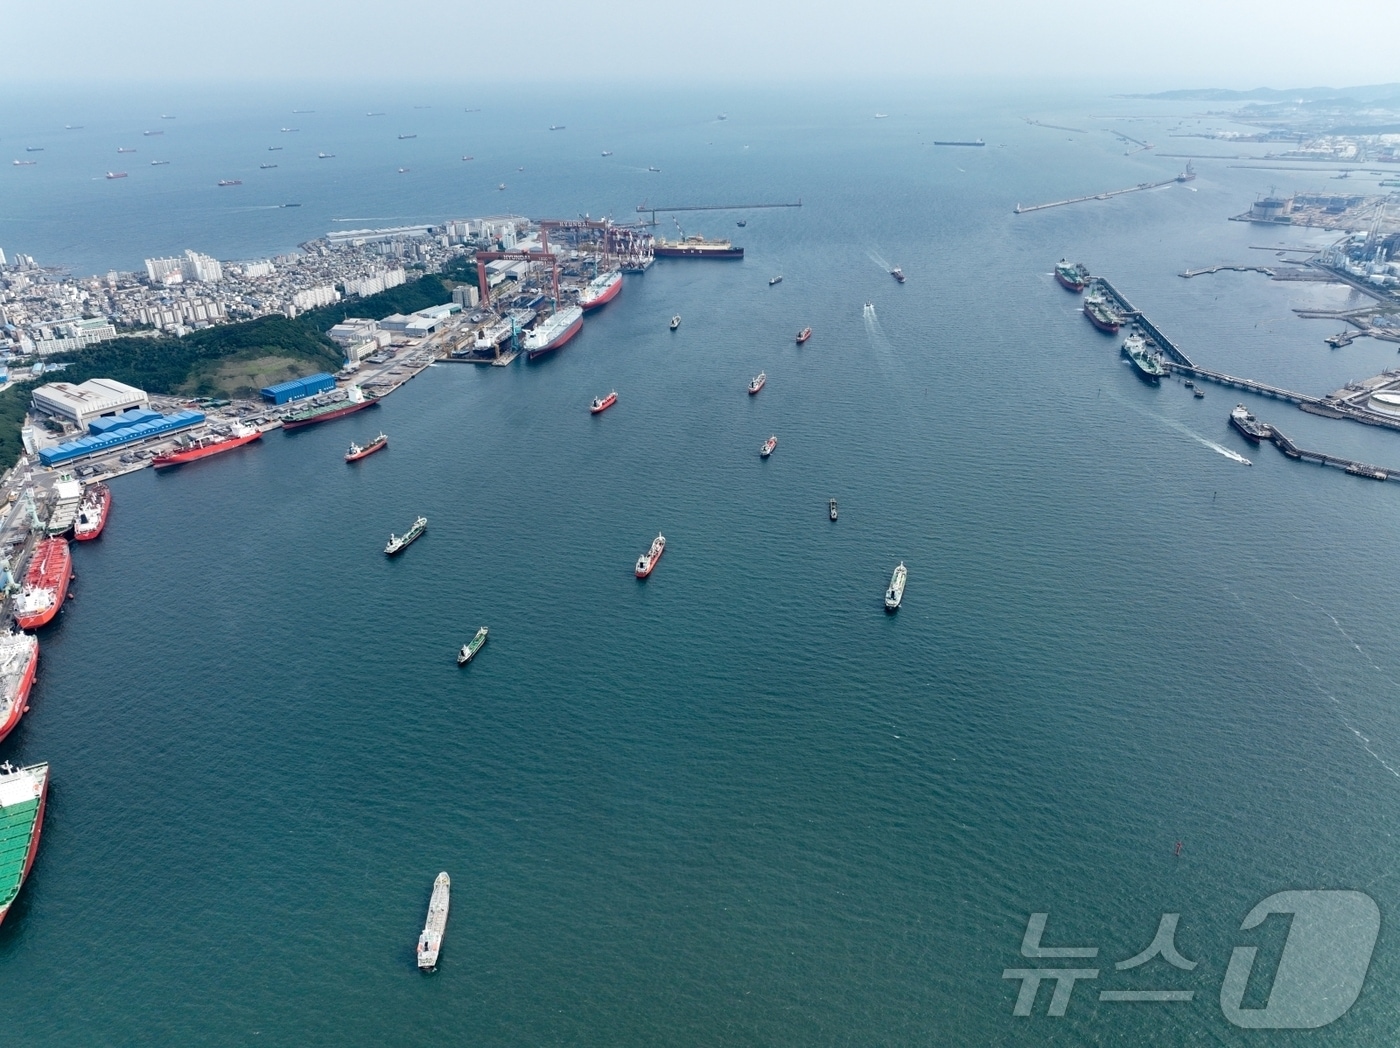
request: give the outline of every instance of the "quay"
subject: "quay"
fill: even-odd
[[[1268,438],[1285,456],[1298,461],[1311,461],[1323,466],[1340,469],[1351,475],[1382,481],[1388,480],[1393,476],[1400,475],[1400,471],[1300,447],[1276,427],[1260,420],[1261,424],[1268,430]]]
[[[1040,204],[1025,206],[1018,203],[1013,210],[1013,214],[1021,214],[1095,200],[1105,200],[1124,194],[1161,188],[1176,183],[1183,183],[1193,180],[1196,176],[1189,162],[1186,168],[1180,175],[1157,182],[1143,183],[1130,187]]]

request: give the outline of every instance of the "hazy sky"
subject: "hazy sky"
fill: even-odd
[[[1359,85],[1400,79],[1400,3],[1395,0],[1022,0],[686,0],[618,0],[591,4],[570,0],[405,0],[0,0],[4,81],[173,80],[479,81],[525,73],[536,79],[589,81],[658,79],[666,84],[905,77],[1023,79],[1057,78],[1114,83],[1129,87]]]

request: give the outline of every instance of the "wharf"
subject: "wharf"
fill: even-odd
[[[1275,277],[1275,270],[1268,267],[1262,266],[1231,264],[1218,264],[1209,267],[1198,269],[1188,269],[1178,274],[1184,278],[1192,278],[1198,276],[1230,271],[1237,272],[1255,272],[1262,273],[1272,278]]]
[[[1276,427],[1261,420],[1261,424],[1268,430],[1268,438],[1285,456],[1298,461],[1311,461],[1323,466],[1340,469],[1349,474],[1379,481],[1389,480],[1393,476],[1400,476],[1400,471],[1300,447]]]

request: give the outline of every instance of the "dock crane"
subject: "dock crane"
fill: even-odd
[[[555,254],[547,252],[513,251],[477,251],[474,256],[477,264],[479,295],[482,306],[490,306],[490,291],[485,262],[505,259],[532,262],[546,262],[550,264],[552,272],[552,287],[554,300],[557,304],[559,297],[559,274],[558,259]]]

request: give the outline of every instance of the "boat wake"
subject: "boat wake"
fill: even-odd
[[[883,271],[887,273],[891,271],[894,267],[876,251],[874,249],[867,251],[867,257]]]
[[[1157,421],[1197,443],[1224,457],[1244,466],[1252,466],[1251,460],[1220,444],[1196,433],[1183,423],[1179,421],[1142,408],[1110,392],[1114,399]]]

